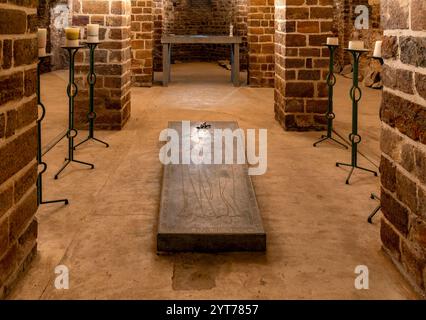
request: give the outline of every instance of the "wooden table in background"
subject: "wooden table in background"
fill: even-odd
[[[163,35],[161,40],[163,47],[163,85],[168,87],[168,84],[171,80],[171,50],[172,44],[230,44],[232,48],[232,54],[231,61],[232,67],[231,76],[234,86],[238,87],[240,84],[239,78],[240,70],[240,45],[242,42],[242,37],[236,36],[226,36],[204,35]]]

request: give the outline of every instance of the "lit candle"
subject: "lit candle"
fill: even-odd
[[[375,45],[373,56],[376,57],[381,58],[382,56],[381,51],[382,45],[382,41],[377,41],[376,40]]]
[[[79,36],[80,30],[79,28],[75,28],[69,27],[70,28],[65,28],[65,32],[66,38],[65,46],[70,47],[75,47],[79,46]]]
[[[99,24],[88,24],[87,27],[87,42],[99,42]]]
[[[337,46],[339,43],[339,39],[336,37],[327,37],[327,45],[333,45]]]
[[[354,41],[349,41],[349,49],[356,50],[363,50],[364,48],[364,42],[362,41],[356,40],[352,40]]]
[[[39,28],[37,31],[38,43],[38,55],[41,56],[45,56],[46,54],[47,33],[47,29],[43,28]]]

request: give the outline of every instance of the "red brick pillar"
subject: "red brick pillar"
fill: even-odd
[[[37,195],[36,188],[37,168],[36,157],[37,135],[36,127],[37,111],[37,100],[35,92],[36,84],[37,43],[36,34],[36,13],[37,1],[25,1],[25,6],[0,3],[0,143],[0,300],[9,293],[19,274],[25,271],[37,250],[37,222],[35,215],[37,208]]]
[[[153,0],[153,72],[158,71],[162,71],[162,48],[161,39],[163,32],[163,0]]]
[[[426,294],[426,129],[426,5],[424,0],[401,1],[397,0],[383,0],[382,5],[383,26],[385,35],[382,49],[385,60],[383,71],[383,95],[381,109],[382,130],[381,139],[381,182],[382,188],[381,197],[382,211],[384,215],[381,225],[381,237],[384,249],[403,273],[420,293]]]
[[[326,122],[324,115],[327,107],[327,87],[325,81],[328,68],[329,55],[328,50],[323,45],[326,41],[326,37],[331,35],[333,11],[333,0],[277,0],[275,8],[275,54],[275,68],[276,72],[275,79],[275,117],[286,130],[313,130],[324,129]]]
[[[139,87],[152,86],[153,76],[153,44],[154,30],[153,7],[153,1],[149,0],[131,0],[131,30],[132,66],[132,84]]]
[[[250,86],[269,87],[274,87],[274,8],[274,0],[248,0],[249,4],[248,13],[248,54],[249,58],[248,67],[248,81]]]
[[[100,24],[100,38],[102,42],[95,51],[95,70],[97,77],[95,96],[95,109],[97,116],[95,123],[96,128],[116,130],[122,129],[130,116],[131,61],[130,43],[130,0],[73,0],[72,22],[73,26],[84,26],[90,23]],[[76,123],[79,128],[87,127],[88,95],[88,84],[86,78],[88,70],[88,61],[89,57],[88,50],[84,49],[80,51],[76,59],[76,82],[80,88],[76,100]]]

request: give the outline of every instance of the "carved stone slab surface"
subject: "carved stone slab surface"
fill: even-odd
[[[237,251],[266,251],[266,237],[248,169],[247,164],[194,164],[167,164],[164,168],[157,240],[157,248],[159,252],[214,252]],[[214,137],[213,131],[215,128],[236,130],[239,125],[235,122],[208,122],[209,128],[201,130],[197,129],[203,121],[190,123],[191,149],[198,143],[205,143],[198,138],[209,130],[213,141]],[[169,122],[169,129],[175,129],[179,134],[182,147],[182,122]],[[234,143],[234,154],[241,147]],[[212,147],[212,160],[216,149]]]

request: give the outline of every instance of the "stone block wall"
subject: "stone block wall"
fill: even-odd
[[[275,4],[275,18],[276,22],[275,43],[275,117],[286,130],[319,130],[325,128],[326,121],[324,114],[327,109],[327,100],[328,90],[325,80],[328,72],[329,54],[328,49],[323,46],[327,37],[331,35],[333,12],[333,0],[277,0]]]
[[[7,1],[3,0],[0,4],[0,152],[0,299],[6,296],[21,273],[25,271],[35,255],[37,250],[37,222],[35,215],[37,208],[37,199],[36,184],[37,170],[36,153],[37,139],[36,122],[37,116],[36,79],[37,48],[36,29],[36,13],[37,1]]]
[[[274,0],[249,0],[248,17],[248,35],[249,57],[248,79],[249,85],[253,86],[268,87],[274,87],[274,35],[275,31],[274,24]]]
[[[132,84],[135,86],[152,86],[153,76],[153,44],[154,28],[153,5],[153,1],[149,0],[131,0],[131,30],[132,68]]]
[[[162,50],[161,39],[163,32],[162,30],[163,26],[163,0],[153,0],[153,71],[162,71]]]
[[[382,19],[384,31],[383,55],[385,59],[383,78],[384,88],[380,114],[382,122],[381,149],[381,203],[384,216],[381,223],[381,237],[384,249],[407,278],[419,292],[426,294],[426,48],[426,2],[422,0],[382,0]]]
[[[130,0],[73,0],[72,13],[72,25],[85,27],[88,23],[95,23],[100,25],[100,38],[102,42],[95,51],[95,71],[97,75],[95,94],[95,109],[97,116],[95,123],[97,129],[119,130],[124,126],[130,116],[131,60],[131,49],[130,13],[131,9]],[[89,93],[87,79],[89,57],[88,49],[82,49],[76,57],[76,81],[79,91],[75,101],[76,123],[78,128],[87,128],[87,118]]]

